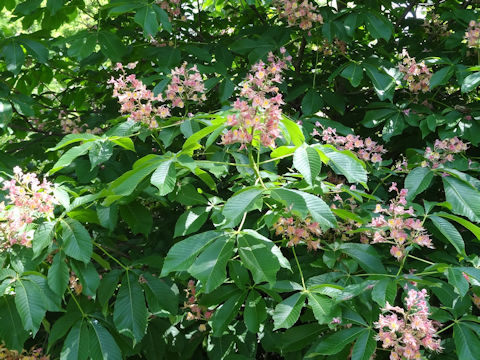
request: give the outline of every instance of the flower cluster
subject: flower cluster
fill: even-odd
[[[429,35],[429,36],[438,37],[444,37],[449,35],[448,27],[448,23],[440,19],[440,15],[434,13],[430,15],[430,18],[426,18],[424,19],[424,23],[425,33]]]
[[[429,147],[427,147],[424,153],[425,160],[421,164],[422,167],[427,167],[438,168],[442,164],[449,162],[454,161],[454,154],[460,153],[465,151],[468,149],[468,145],[456,137],[448,139],[442,140],[436,139],[433,150]]]
[[[298,25],[301,29],[306,30],[311,29],[314,23],[318,23],[323,24],[323,19],[321,15],[316,13],[317,7],[311,3],[307,0],[300,1],[294,0],[287,0],[283,1],[277,1],[277,8],[279,12],[280,17],[287,18],[288,23],[290,26],[294,26]]]
[[[330,144],[341,150],[349,150],[357,154],[358,157],[363,160],[375,163],[382,161],[382,154],[386,152],[382,145],[379,145],[369,137],[365,139],[351,134],[344,136],[337,135],[336,129],[329,127],[325,129],[318,121],[314,125],[322,129],[321,134],[317,129],[313,129],[312,136],[321,136],[321,140],[325,143]]]
[[[236,143],[241,143],[240,149],[245,149],[247,144],[251,143],[257,136],[262,145],[268,147],[274,147],[276,138],[280,137],[279,121],[282,115],[281,106],[284,102],[280,93],[277,85],[282,82],[282,72],[287,66],[287,61],[291,60],[290,56],[281,59],[270,53],[268,56],[268,64],[260,61],[254,65],[251,72],[241,84],[241,91],[240,96],[235,102],[233,106],[235,113],[228,116],[227,124],[233,128],[222,135],[222,144],[226,145]],[[283,47],[280,52],[285,55],[285,50]]]
[[[197,68],[196,64],[188,70],[187,65],[185,61],[180,68],[178,67],[171,71],[171,82],[167,88],[166,95],[167,99],[171,101],[173,107],[183,108],[186,101],[191,101],[198,102],[206,100],[205,89],[203,79]]]
[[[334,52],[336,53],[337,52],[342,54],[346,54],[347,46],[346,42],[340,40],[335,38],[332,44],[326,39],[324,39],[322,43],[318,48],[317,50],[321,50],[324,56],[331,56]]]
[[[186,318],[188,320],[208,320],[212,317],[213,312],[197,304],[195,282],[192,280],[190,280],[187,285],[187,289],[185,289],[187,300],[184,304],[184,308],[188,310]],[[205,331],[205,326],[203,323],[199,328],[200,330]]]
[[[309,250],[317,250],[321,244],[318,238],[322,234],[319,224],[308,217],[304,220],[292,216],[288,218],[280,217],[274,225],[275,232],[277,236],[281,236],[288,240],[287,246],[291,247],[304,242]]]
[[[51,356],[43,354],[43,348],[33,348],[29,351],[24,349],[20,354],[18,351],[8,349],[1,344],[0,345],[0,359],[11,360],[49,360]]]
[[[170,106],[164,103],[169,100],[173,108],[177,107],[182,108],[185,106],[185,101],[192,101],[199,102],[205,99],[205,89],[202,77],[195,66],[187,70],[187,63],[171,71],[171,76],[172,80],[167,89],[166,95],[166,99],[160,94],[156,95],[146,87],[141,80],[137,79],[135,74],[126,75],[125,68],[132,70],[136,67],[136,63],[130,63],[124,67],[121,63],[117,63],[114,69],[121,72],[120,76],[116,79],[112,77],[107,83],[113,84],[113,96],[116,97],[121,105],[121,113],[127,113],[134,121],[146,124],[149,128],[153,129],[158,127],[157,117],[162,118],[166,118],[170,116]]]
[[[60,120],[60,125],[64,133],[68,134],[72,134],[85,133],[83,132],[94,134],[99,134],[103,131],[97,127],[93,129],[89,129],[87,124],[82,124],[80,117],[74,118],[68,118],[63,110],[61,110],[58,117]]]
[[[41,183],[35,174],[31,173],[24,174],[19,167],[14,167],[14,177],[10,180],[3,181],[3,190],[8,191],[7,199],[9,199],[10,204],[0,203],[0,247],[8,248],[15,244],[19,244],[25,246],[30,246],[33,234],[33,230],[30,225],[37,218],[52,218],[55,204],[55,200],[52,194],[53,190],[50,183],[45,180]]]
[[[469,26],[466,33],[465,34],[465,38],[467,42],[468,47],[473,48],[479,48],[480,50],[480,22],[477,22],[473,20],[469,22]]]
[[[405,206],[407,202],[406,197],[408,190],[404,189],[398,190],[396,182],[392,182],[389,192],[395,191],[397,194],[396,198],[392,199],[388,208],[383,208],[380,203],[376,205],[375,213],[380,213],[381,215],[372,219],[370,226],[376,229],[373,235],[372,243],[387,243],[392,244],[390,252],[397,260],[401,260],[406,254],[406,248],[408,245],[415,244],[429,248],[434,248],[430,237],[426,232],[421,220],[414,218],[414,211],[412,207],[407,210]]]
[[[396,306],[392,306],[387,302],[380,315],[378,322],[374,323],[379,332],[375,339],[382,341],[382,348],[392,348],[390,356],[390,360],[410,359],[421,359],[420,347],[424,347],[426,349],[438,352],[442,352],[441,341],[436,334],[437,330],[436,324],[432,321],[428,319],[429,313],[429,306],[427,300],[428,295],[425,289],[419,291],[411,289],[405,299],[406,309]]]
[[[158,0],[156,3],[164,10],[166,11],[170,18],[170,20],[174,17],[178,17],[181,13],[181,0]]]
[[[401,56],[403,60],[398,66],[400,72],[404,73],[404,80],[406,80],[410,91],[413,93],[418,93],[420,90],[424,93],[429,91],[430,89],[429,85],[432,74],[431,74],[430,70],[423,61],[419,63],[416,62],[415,58],[411,58],[406,50],[404,49]]]

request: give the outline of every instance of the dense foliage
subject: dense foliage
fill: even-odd
[[[480,351],[480,245],[480,166],[477,147],[480,142],[480,15],[475,1],[375,0],[356,1],[184,0],[5,0],[0,3],[0,170],[2,175],[0,197],[0,352],[4,357],[55,359],[254,359],[478,359]]]

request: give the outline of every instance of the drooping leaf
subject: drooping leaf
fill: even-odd
[[[365,330],[364,328],[360,327],[353,327],[338,331],[328,336],[322,337],[318,343],[313,348],[307,357],[313,357],[319,355],[331,355],[335,354],[339,352],[348,344],[352,342],[360,336]]]
[[[48,272],[47,279],[48,286],[58,295],[63,295],[68,285],[70,275],[69,272],[68,266],[65,262],[65,257],[63,253],[59,252],[54,256],[52,264]]]
[[[375,339],[375,334],[372,330],[368,329],[364,329],[362,333],[358,337],[352,350],[352,355],[351,360],[369,360],[375,351],[377,343]]]
[[[179,217],[176,223],[175,228],[175,232],[174,237],[185,236],[198,231],[207,220],[209,214],[206,207],[196,207],[188,210]]]
[[[459,359],[466,360],[476,360],[478,357],[478,349],[480,349],[480,341],[477,335],[465,324],[458,322],[453,327],[453,336],[456,348],[456,351]]]
[[[213,337],[220,337],[234,318],[236,317],[239,310],[247,294],[244,292],[239,292],[232,295],[220,306],[216,309],[211,319],[212,323]]]
[[[156,186],[159,190],[159,195],[162,196],[166,195],[173,191],[176,181],[176,177],[175,162],[172,160],[166,160],[160,164],[152,175],[151,180],[152,185]]]
[[[408,190],[407,197],[406,197],[408,201],[412,201],[417,195],[421,193],[429,187],[434,175],[434,174],[429,168],[425,167],[416,167],[410,171],[405,179],[404,186]]]
[[[90,336],[89,349],[90,347],[90,355],[93,360],[108,360],[121,359],[122,357],[121,351],[114,338],[107,329],[100,324],[97,320],[90,321],[90,326],[89,330]]]
[[[132,339],[134,344],[139,343],[147,331],[147,320],[148,314],[143,290],[139,283],[138,278],[132,272],[127,272],[124,276],[115,302],[113,314],[113,319],[116,329],[121,333]]]
[[[32,331],[35,336],[45,315],[47,308],[45,299],[41,289],[35,282],[22,279],[18,279],[15,284],[15,304],[23,325],[24,329]]]
[[[355,63],[350,63],[342,72],[340,75],[346,79],[348,79],[353,87],[358,87],[363,78],[363,68],[359,65]]]
[[[477,87],[480,83],[480,72],[476,72],[466,77],[463,81],[461,88],[462,93],[470,92],[471,91]]]
[[[222,213],[225,218],[229,221],[229,225],[232,227],[236,226],[240,221],[244,215],[244,213],[250,211],[254,205],[256,200],[260,198],[262,191],[261,189],[255,187],[240,191],[235,194],[229,199],[227,201],[223,209]]]
[[[89,334],[88,330],[87,323],[82,319],[75,324],[70,331],[67,336],[63,344],[62,350],[60,356],[60,360],[86,360],[89,356]]]
[[[446,199],[452,206],[452,211],[457,214],[465,216],[472,221],[476,222],[480,221],[480,192],[467,183],[452,176],[442,177]]]
[[[315,317],[319,324],[323,324],[330,323],[332,319],[332,311],[334,307],[334,301],[327,297],[323,295],[312,293],[308,293],[308,305],[311,306]]]
[[[149,273],[144,273],[143,276],[145,280],[146,294],[149,309],[153,314],[158,313],[162,310],[166,311],[172,315],[176,315],[178,310],[178,297],[168,285],[165,281],[154,276]]]
[[[13,350],[22,351],[24,343],[30,334],[23,328],[22,322],[18,312],[15,306],[14,297],[12,296],[2,296],[0,299],[0,320],[2,324],[0,327],[0,341],[4,343],[7,348]]]
[[[248,330],[252,333],[257,333],[259,329],[260,324],[264,322],[267,318],[266,305],[264,300],[262,296],[255,290],[251,290],[245,302],[244,317],[245,324]]]
[[[379,256],[375,250],[372,246],[367,244],[349,243],[345,243],[340,246],[341,251],[348,255],[357,261],[361,267],[365,269],[367,272],[380,274],[381,273],[387,273],[382,263],[379,258]]]

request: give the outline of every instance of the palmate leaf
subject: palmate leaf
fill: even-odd
[[[352,355],[351,360],[369,360],[375,351],[376,347],[376,341],[374,337],[376,333],[369,329],[364,329],[358,337],[352,350]]]
[[[429,218],[435,226],[446,239],[451,243],[458,253],[465,256],[465,246],[464,241],[461,235],[455,227],[447,220],[437,216],[430,216]]]
[[[335,354],[339,352],[348,344],[352,342],[360,336],[366,329],[359,327],[353,327],[338,331],[328,336],[322,337],[318,343],[314,346],[306,357],[308,358],[315,357],[319,355],[331,355]]]
[[[241,306],[246,296],[246,292],[236,292],[229,297],[223,304],[216,309],[211,319],[212,323],[213,337],[220,337],[226,329],[232,320],[236,317]]]
[[[453,336],[457,352],[458,358],[464,360],[478,360],[478,352],[480,348],[480,341],[477,335],[466,325],[460,322],[453,326]]]
[[[86,360],[89,355],[89,333],[86,321],[82,319],[75,324],[70,331],[67,336],[63,344],[62,350],[60,356],[60,360]]]
[[[245,302],[244,317],[245,324],[248,330],[252,333],[257,333],[259,329],[260,324],[266,320],[267,316],[266,308],[266,304],[262,296],[255,290],[251,290]]]
[[[89,332],[90,336],[89,340],[90,355],[93,360],[112,360],[121,359],[122,357],[121,351],[117,344],[115,340],[108,330],[104,327],[96,320],[90,321]]]
[[[63,229],[62,234],[64,249],[65,253],[69,256],[75,259],[86,263],[90,262],[90,259],[93,251],[93,247],[92,240],[88,232],[82,224],[76,220],[71,219],[61,220],[62,227]]]
[[[256,200],[260,198],[262,191],[260,188],[253,187],[245,189],[234,194],[226,203],[223,209],[222,213],[229,223],[229,226],[233,227],[236,226],[244,215],[244,213],[250,211],[254,207]]]
[[[116,329],[121,333],[131,338],[134,344],[140,342],[146,332],[148,314],[143,290],[138,281],[138,277],[128,271],[124,276],[115,302],[113,314],[113,319]]]

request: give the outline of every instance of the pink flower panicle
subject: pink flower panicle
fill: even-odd
[[[211,317],[213,315],[213,311],[206,308],[197,304],[196,291],[195,282],[192,280],[190,280],[187,285],[187,289],[185,289],[187,301],[184,302],[184,309],[188,310],[186,317],[187,320],[203,320],[208,321]],[[199,328],[201,331],[205,331],[206,329],[203,323]]]
[[[157,0],[156,3],[161,8],[166,11],[169,16],[170,20],[177,17],[181,14],[181,0]]]
[[[429,35],[431,37],[445,37],[449,35],[448,24],[447,22],[441,20],[439,14],[432,13],[430,16],[424,19],[424,23],[423,25],[425,29],[425,33]]]
[[[309,250],[317,250],[321,244],[318,238],[322,233],[319,224],[308,217],[304,220],[292,216],[288,218],[280,217],[273,227],[277,236],[281,236],[288,240],[287,246],[291,247],[301,243],[306,244]]]
[[[114,85],[113,96],[116,97],[121,105],[121,113],[127,113],[134,121],[146,124],[149,128],[153,129],[158,127],[157,117],[163,119],[170,116],[170,106],[166,104],[166,101],[171,101],[171,107],[176,107],[183,108],[186,101],[200,102],[206,99],[204,92],[205,90],[203,79],[196,66],[187,70],[187,62],[171,71],[171,76],[172,80],[167,89],[167,99],[159,93],[157,96],[144,85],[142,81],[137,79],[135,74],[126,75],[125,68],[132,70],[135,68],[137,63],[130,63],[125,66],[118,62],[114,69],[121,72],[118,78],[112,78],[107,82]]]
[[[417,93],[421,90],[424,94],[430,90],[429,82],[432,75],[429,69],[423,61],[419,63],[416,62],[415,58],[411,58],[406,50],[404,49],[401,55],[403,61],[398,64],[399,71],[404,74],[404,80],[406,80],[409,87],[409,91],[413,93]]]
[[[199,72],[196,65],[188,69],[185,61],[182,66],[178,67],[171,71],[171,82],[167,88],[166,95],[167,99],[171,101],[173,107],[183,108],[186,101],[202,102],[201,101],[206,101],[205,88],[202,76]]]
[[[306,30],[310,29],[316,23],[323,24],[323,19],[321,15],[316,12],[317,10],[316,6],[311,3],[307,0],[300,1],[296,0],[283,0],[281,1],[277,1],[277,7],[280,17],[286,18],[290,26],[299,26],[301,29]]]
[[[477,22],[473,20],[470,22],[464,37],[467,42],[467,46],[471,48],[479,48],[480,50],[480,22]]]
[[[386,349],[391,348],[390,360],[411,359],[421,359],[422,356],[420,351],[421,347],[433,351],[440,352],[444,349],[440,346],[441,341],[436,334],[437,330],[437,324],[428,319],[429,313],[429,306],[427,300],[427,294],[425,289],[419,291],[411,289],[405,299],[406,309],[396,306],[392,306],[387,302],[380,315],[378,322],[374,323],[375,327],[380,330],[375,339],[382,341],[382,347]]]
[[[287,61],[291,60],[290,55],[283,58],[276,57],[271,52],[268,56],[268,64],[261,61],[257,62],[252,68],[251,72],[244,81],[240,84],[241,88],[240,95],[233,105],[234,113],[228,116],[227,125],[233,127],[222,135],[222,144],[227,145],[235,143],[241,143],[240,149],[245,149],[247,145],[257,138],[261,144],[266,147],[275,147],[275,139],[280,137],[279,121],[282,115],[281,105],[284,104],[278,85],[283,81],[282,72],[287,66]],[[281,48],[281,53],[285,55],[285,49]]]
[[[102,134],[102,129],[96,127],[92,129],[87,128],[89,127],[87,123],[82,124],[80,117],[72,118],[67,117],[65,111],[61,110],[58,117],[60,120],[60,124],[64,133],[69,134],[87,133],[96,134]]]
[[[434,248],[431,238],[427,233],[420,220],[414,218],[414,211],[412,207],[405,209],[406,202],[407,189],[398,190],[397,185],[394,181],[389,190],[397,192],[397,197],[392,199],[388,208],[383,208],[381,204],[377,204],[374,212],[382,215],[373,218],[369,226],[375,229],[371,243],[387,243],[392,244],[390,251],[391,255],[400,261],[405,255],[406,247],[411,244],[415,244],[429,248]]]
[[[313,129],[312,136],[319,136],[324,143],[333,145],[340,150],[349,150],[357,154],[360,159],[374,163],[381,162],[382,160],[382,156],[386,151],[383,147],[383,145],[379,145],[369,137],[363,140],[360,136],[350,134],[346,136],[337,135],[336,129],[330,127],[324,128],[320,122],[316,122],[315,126],[322,129],[321,134],[317,129]]]
[[[468,149],[468,145],[456,137],[452,138],[443,140],[436,139],[433,150],[429,147],[427,147],[424,153],[424,157],[426,160],[422,162],[421,167],[427,167],[438,168],[442,164],[453,161],[455,159],[454,155],[459,153],[464,152]]]
[[[53,196],[53,189],[50,183],[45,179],[41,183],[35,174],[29,173],[24,174],[19,167],[14,167],[14,177],[10,180],[4,180],[2,189],[9,192],[6,198],[10,201],[7,205],[3,202],[0,203],[0,243],[0,247],[4,248],[8,248],[15,244],[19,244],[25,246],[31,246],[33,231],[31,224],[38,218],[52,218],[54,207],[56,202]]]

